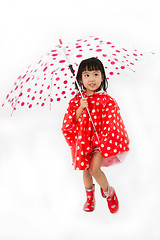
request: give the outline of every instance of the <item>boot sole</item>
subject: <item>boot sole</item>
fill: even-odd
[[[83,209],[83,211],[88,212],[92,212],[96,209],[91,210],[87,210]]]

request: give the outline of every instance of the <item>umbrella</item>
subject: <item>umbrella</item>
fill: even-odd
[[[60,101],[68,97],[71,98],[76,94],[75,81],[80,91],[81,96],[83,96],[75,76],[79,63],[84,59],[91,57],[99,58],[103,63],[106,72],[107,80],[109,80],[116,75],[120,75],[122,71],[126,70],[134,72],[136,63],[141,60],[144,54],[136,49],[129,51],[125,48],[121,48],[109,41],[104,41],[97,37],[91,36],[81,38],[72,43],[63,44],[61,39],[59,40],[60,44],[52,48],[51,51],[41,56],[39,60],[26,68],[22,74],[18,77],[9,93],[7,94],[5,102],[2,106],[9,105],[12,110],[11,117],[14,111],[21,107],[30,109],[39,106],[43,108],[49,106],[50,110],[54,101]],[[86,108],[95,131],[96,133],[96,130],[94,125],[88,108]]]
[[[111,80],[116,75],[120,75],[122,71],[128,70],[129,71],[135,72],[135,67],[138,62],[140,62],[144,54],[136,49],[129,52],[126,48],[122,48],[118,47],[113,43],[109,41],[104,41],[97,37],[90,36],[79,39],[72,43],[64,44],[63,45],[61,39],[59,44],[52,48],[51,51],[41,56],[38,61],[27,67],[22,74],[18,77],[13,86],[7,95],[4,103],[2,106],[8,105],[11,107],[12,113],[20,107],[25,108],[26,107],[30,109],[36,107],[49,107],[51,110],[52,104],[56,101],[60,101],[66,98],[70,98],[76,94],[75,83],[76,79],[74,76],[79,64],[83,59],[91,57],[97,57],[102,61],[106,72],[107,80]]]

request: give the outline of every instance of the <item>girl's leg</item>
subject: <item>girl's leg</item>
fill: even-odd
[[[93,184],[93,179],[91,175],[89,170],[84,170],[83,173],[83,178],[85,187],[86,195],[87,199],[83,207],[83,210],[89,212],[93,211],[95,208],[95,186]]]
[[[107,200],[109,209],[111,213],[115,213],[117,212],[119,208],[119,204],[115,191],[113,187],[110,187],[108,188],[109,185],[107,179],[105,175],[101,170],[100,168],[103,157],[102,156],[100,153],[101,152],[97,152],[93,154],[90,165],[90,168],[89,168],[92,175],[95,179],[102,189],[101,188],[101,192]]]
[[[85,187],[85,188],[90,189],[92,188],[93,184],[93,179],[91,175],[89,170],[84,170],[83,173],[83,180]]]
[[[95,152],[92,157],[90,164],[90,168],[89,169],[91,174],[95,179],[100,186],[104,191],[105,192],[109,191],[108,190],[108,182],[106,177],[104,173],[100,168],[101,164],[103,158],[100,152]]]

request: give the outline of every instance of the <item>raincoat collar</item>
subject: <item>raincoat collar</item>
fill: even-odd
[[[86,92],[82,92],[82,95],[85,97],[90,97],[102,95],[107,95],[107,93],[103,90],[101,90],[93,94],[89,95],[86,94]],[[80,91],[77,95],[80,97],[81,97]]]

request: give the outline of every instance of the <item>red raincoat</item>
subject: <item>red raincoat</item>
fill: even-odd
[[[109,166],[121,162],[120,158],[125,152],[129,150],[129,139],[122,119],[120,113],[120,109],[116,101],[104,91],[100,91],[91,95],[87,96],[85,92],[83,93],[83,97],[87,97],[89,111],[94,123],[97,132],[99,137],[100,142],[99,143],[93,127],[92,123],[90,119],[86,107],[83,111],[76,124],[74,120],[75,114],[80,105],[81,96],[79,92],[76,96],[70,100],[69,105],[67,111],[64,116],[62,128],[62,132],[71,150],[72,160],[72,164],[75,170],[82,170],[89,169],[89,166],[91,158],[91,153],[96,146],[100,147],[100,151],[103,158],[101,166]]]

